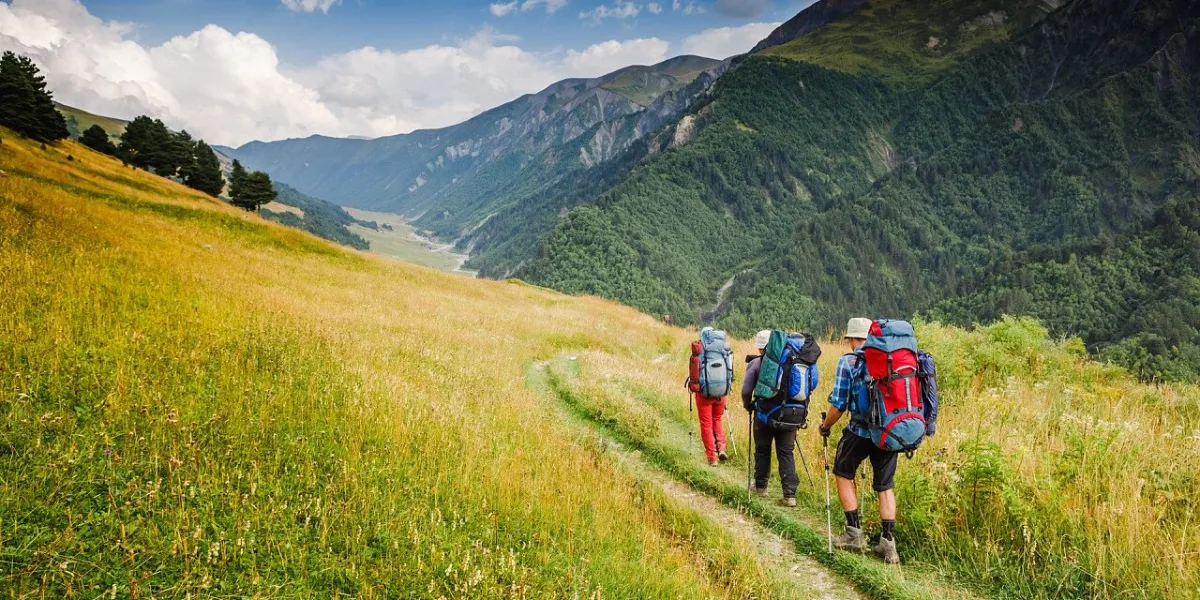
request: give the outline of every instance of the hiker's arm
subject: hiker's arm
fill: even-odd
[[[838,422],[844,411],[833,407],[830,407],[829,411],[826,416],[825,421],[821,424],[820,429],[823,435],[831,431],[833,426]]]
[[[744,409],[748,412],[752,411],[754,407],[753,402],[753,393],[757,382],[761,361],[755,359],[748,364],[744,380],[743,379],[741,390],[741,396]]]
[[[851,384],[851,374],[847,359],[843,358],[838,364],[833,389],[829,398],[830,408],[825,420],[820,427],[822,436],[828,436],[833,426],[847,409],[849,404]]]

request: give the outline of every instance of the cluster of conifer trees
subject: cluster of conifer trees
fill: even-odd
[[[66,121],[56,108],[44,78],[31,60],[23,56],[18,56],[11,52],[4,52],[0,60],[0,124],[23,136],[43,142],[52,142],[69,136]]]
[[[187,131],[173,132],[160,120],[140,115],[129,123],[116,144],[102,125],[94,124],[79,135],[81,143],[99,152],[119,158],[126,164],[151,171],[161,176],[174,178],[195,189],[217,198],[225,191],[226,183],[219,157],[205,141],[193,138]],[[55,106],[52,93],[35,63],[27,57],[5,52],[0,59],[0,124],[23,136],[43,142],[51,142],[69,137],[70,133],[66,120]],[[229,182],[229,198],[234,205],[252,211],[274,200],[278,195],[268,174],[260,171],[248,172],[235,160]]]

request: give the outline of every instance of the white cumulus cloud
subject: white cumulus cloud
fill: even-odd
[[[668,58],[669,42],[656,38],[646,38],[621,42],[609,41],[593,45],[582,51],[569,50],[563,62],[567,71],[577,74],[582,77],[594,77],[606,74],[627,66],[656,64]]]
[[[722,59],[747,52],[778,27],[781,23],[753,23],[735,27],[726,27],[709,29],[685,38],[681,48],[683,53]]]
[[[299,68],[285,66],[268,40],[252,33],[234,33],[213,24],[152,47],[133,40],[130,25],[105,21],[90,14],[78,0],[13,0],[0,3],[0,49],[28,55],[39,65],[59,101],[100,114],[129,118],[144,113],[217,144],[237,145],[254,139],[271,140],[315,134],[380,136],[454,124],[525,93],[532,93],[566,77],[594,77],[631,64],[651,64],[667,59],[670,43],[656,38],[608,41],[577,50],[570,49],[544,53],[531,52],[516,45],[516,39],[487,29],[459,42],[402,51],[369,47],[333,55]],[[540,0],[532,8],[561,4],[563,0]]]
[[[518,0],[514,0],[507,3],[493,3],[489,5],[489,10],[494,16],[501,17],[505,16],[513,12],[518,7]]]
[[[341,0],[281,0],[282,4],[291,10],[299,12],[313,12],[319,10],[326,14],[334,4],[341,4]]]
[[[646,7],[649,12],[655,15],[661,14],[663,11],[663,7],[659,3],[655,2],[649,2]]]

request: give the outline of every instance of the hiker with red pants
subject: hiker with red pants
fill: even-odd
[[[725,332],[707,327],[700,331],[700,339],[692,343],[692,354],[689,366],[688,388],[694,399],[699,417],[701,436],[708,462],[712,467],[728,459],[723,419],[726,405],[726,398],[733,386],[732,351]]]
[[[869,546],[861,524],[854,474],[865,460],[871,461],[873,477],[872,486],[878,496],[882,530],[879,543],[871,549],[889,565],[900,562],[894,534],[897,514],[894,480],[899,454],[904,453],[911,456],[925,438],[934,434],[937,415],[937,394],[932,356],[917,349],[912,327],[908,322],[854,318],[849,320],[845,337],[852,351],[839,359],[833,391],[829,399],[830,409],[819,430],[826,439],[843,414],[849,412],[851,417],[838,442],[832,471],[836,479],[838,496],[846,517],[845,533],[831,540],[833,546],[842,550],[865,552]]]

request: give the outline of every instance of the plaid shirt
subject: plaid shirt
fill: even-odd
[[[861,377],[856,376],[859,357],[855,354],[850,354],[840,358],[837,366],[833,389],[829,398],[829,403],[838,410],[851,413],[851,423],[847,425],[847,429],[859,436],[870,439],[871,435],[868,430],[854,422],[854,413],[860,410],[856,405],[865,384]]]

